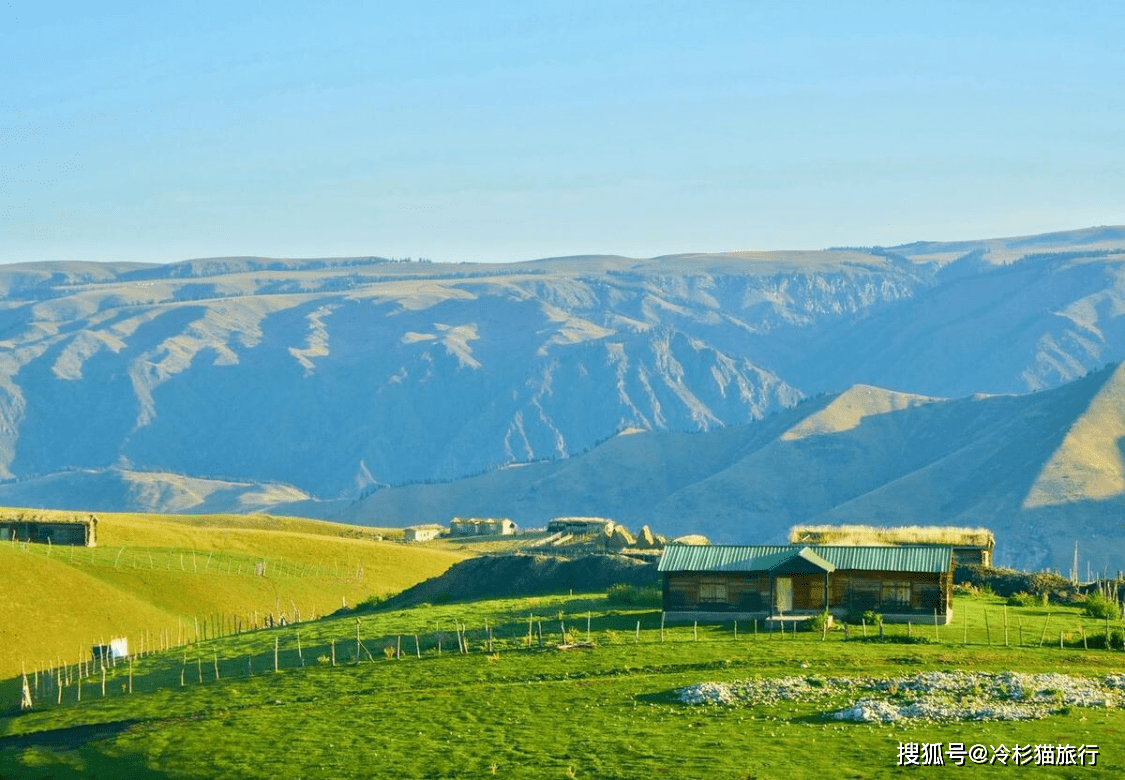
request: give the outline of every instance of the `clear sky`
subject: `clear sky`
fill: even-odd
[[[43,260],[155,261],[246,254],[283,257],[373,255],[455,261],[508,261],[587,252],[647,256],[678,252],[892,244],[919,239],[968,239],[1125,223],[1125,2],[939,2],[624,2],[331,2],[0,2],[0,262]]]

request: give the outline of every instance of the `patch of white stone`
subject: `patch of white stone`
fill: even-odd
[[[1069,707],[1125,707],[1125,675],[1113,674],[1100,677],[1079,677],[1054,673],[1041,674],[933,671],[898,677],[825,678],[814,675],[750,679],[728,682],[705,682],[677,690],[680,702],[691,705],[772,705],[787,701],[817,701],[859,695],[852,705],[826,713],[831,717],[845,721],[884,723],[912,720],[940,722],[1021,720],[1041,718]]]

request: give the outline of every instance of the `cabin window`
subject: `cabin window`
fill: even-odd
[[[899,581],[889,580],[882,583],[882,596],[881,600],[885,604],[909,605],[911,600],[911,583],[908,581]]]
[[[860,610],[877,608],[880,596],[880,580],[856,578],[852,580],[851,601],[853,608]]]
[[[700,581],[700,602],[711,603],[727,603],[728,599],[728,588],[726,580],[705,580]]]
[[[921,608],[932,609],[941,609],[941,590],[939,585],[928,583],[917,583],[914,588],[914,606]]]

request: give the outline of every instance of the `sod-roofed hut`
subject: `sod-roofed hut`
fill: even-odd
[[[97,518],[94,514],[33,509],[0,509],[0,541],[96,547],[96,538]]]
[[[547,529],[548,533],[566,533],[580,535],[611,533],[616,525],[613,520],[597,517],[586,517],[557,517],[548,522]]]
[[[952,549],[947,546],[928,545],[900,546],[828,546],[816,545],[745,546],[723,545],[694,546],[673,544],[666,547],[657,567],[663,578],[663,606],[667,619],[705,620],[802,618],[827,611],[839,619],[874,609],[888,622],[932,620],[948,623],[952,617]]]
[[[954,564],[991,566],[995,541],[993,533],[985,528],[942,526],[916,526],[880,527],[864,525],[798,525],[790,529],[789,540],[791,544],[860,546],[889,545],[927,545],[948,546],[953,548]]]

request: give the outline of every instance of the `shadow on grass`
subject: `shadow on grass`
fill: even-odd
[[[167,773],[154,769],[141,754],[107,755],[103,748],[116,738],[146,721],[131,719],[109,723],[75,726],[26,734],[0,737],[0,777],[17,777],[32,780],[36,778],[59,780],[63,778],[154,778],[158,779],[169,777]]]
[[[677,689],[671,689],[651,693],[639,694],[634,697],[635,701],[648,704],[673,705],[690,706],[683,703],[678,697],[676,693]]]
[[[112,738],[129,729],[145,722],[139,719],[130,719],[114,722],[76,726],[17,735],[0,737],[0,750],[23,749],[31,747],[64,748],[76,748],[92,741]]]

